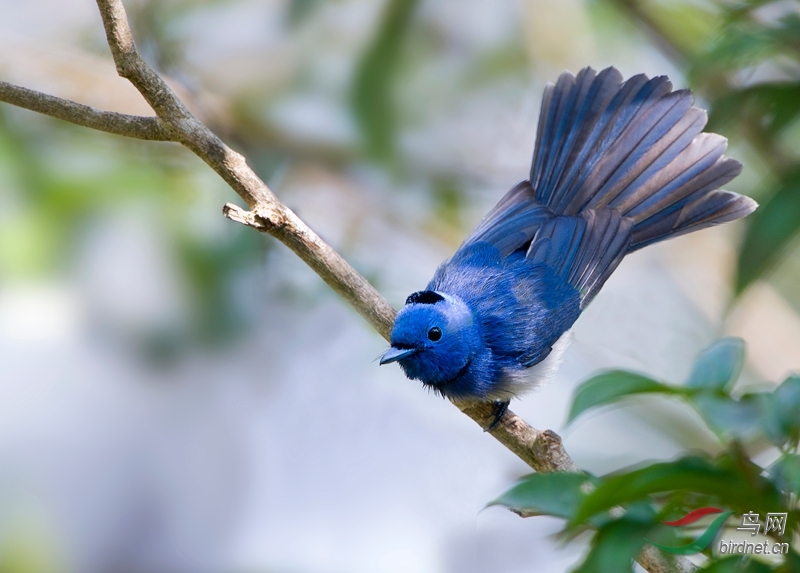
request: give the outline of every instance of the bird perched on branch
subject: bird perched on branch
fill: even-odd
[[[455,254],[438,268],[425,290],[411,294],[398,314],[391,336],[391,346],[379,363],[399,362],[405,374],[455,401],[496,401],[494,427],[504,415],[510,399],[530,389],[551,372],[564,348],[564,335],[627,254],[653,243],[744,217],[758,207],[752,199],[719,188],[741,173],[741,163],[723,155],[728,141],[720,135],[702,132],[707,120],[706,112],[694,106],[690,90],[673,91],[669,78],[638,75],[625,81],[614,67],[599,72],[586,67],[576,77],[566,72],[544,92],[530,177],[510,190],[468,236]]]

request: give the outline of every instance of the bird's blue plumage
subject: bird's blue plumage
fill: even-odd
[[[706,112],[693,107],[689,90],[674,91],[667,77],[635,76],[624,82],[614,67],[598,73],[587,67],[576,76],[565,74],[545,89],[530,177],[510,190],[476,227],[453,256],[439,267],[425,290],[411,295],[397,317],[391,337],[392,346],[380,363],[399,362],[408,377],[419,380],[444,396],[458,400],[508,400],[531,387],[530,372],[539,371],[565,334],[627,253],[652,243],[746,216],[757,207],[749,198],[718,189],[741,172],[741,164],[723,155],[727,140],[715,134],[701,133],[706,121]]]

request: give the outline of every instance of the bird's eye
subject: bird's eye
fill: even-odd
[[[427,334],[429,340],[436,342],[440,340],[442,336],[442,332],[440,328],[436,327],[432,327]]]

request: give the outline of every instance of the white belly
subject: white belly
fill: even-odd
[[[568,330],[554,344],[550,353],[545,359],[531,367],[520,371],[509,372],[503,379],[498,389],[487,396],[489,399],[505,401],[522,395],[542,385],[554,376],[562,362],[564,353],[572,341],[572,331]]]

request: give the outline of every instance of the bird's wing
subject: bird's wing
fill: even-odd
[[[586,67],[575,77],[568,73],[562,74],[556,84],[547,86],[543,99],[530,178],[534,199],[558,215],[576,215],[586,209],[613,208],[635,221],[630,251],[659,240],[739,218],[753,211],[757,205],[751,199],[729,192],[714,192],[741,172],[741,163],[723,156],[728,141],[719,135],[702,132],[707,120],[706,112],[693,106],[693,95],[687,90],[672,91],[672,85],[665,76],[649,79],[642,73],[623,82],[620,73],[612,67],[598,73]]]
[[[536,200],[533,190],[528,181],[523,181],[510,190],[484,218],[465,240],[461,247],[463,249],[478,242],[486,242],[497,248],[502,259],[518,249],[527,248],[536,231],[542,223],[553,216],[552,212]]]
[[[539,226],[526,253],[501,259],[495,248],[483,241],[461,249],[438,269],[428,289],[458,294],[479,315],[486,343],[499,360],[510,359],[514,364],[528,367],[543,360],[561,335],[568,330],[623,258],[630,244],[633,221],[620,215],[616,210],[602,208],[597,210],[586,210],[575,216],[553,216]]]
[[[601,208],[597,210],[586,210],[575,216],[557,216],[544,223],[536,233],[526,256],[528,263],[534,266],[540,265],[548,268],[579,293],[581,310],[589,303],[621,261],[630,245],[634,220],[621,216],[617,210]]]

